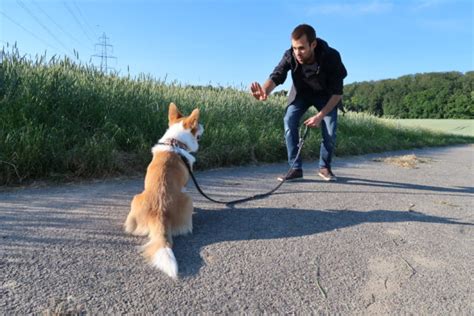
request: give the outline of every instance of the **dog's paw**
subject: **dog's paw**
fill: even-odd
[[[172,231],[172,236],[186,235],[192,233],[193,229],[192,222],[189,223],[180,227],[173,228]]]
[[[124,228],[125,232],[129,234],[133,234],[136,229],[136,227],[137,225],[135,220],[133,219],[127,219],[127,220],[124,224]]]
[[[141,226],[137,227],[133,232],[132,235],[137,236],[147,236],[149,234],[149,230],[148,228],[140,227]]]

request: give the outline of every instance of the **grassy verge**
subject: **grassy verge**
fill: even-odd
[[[400,125],[395,121],[379,118],[365,114],[353,113],[347,113],[346,119],[342,118],[338,130],[338,148],[336,153],[340,155],[345,155],[360,154],[414,148],[438,146],[443,146],[453,144],[474,143],[474,137],[461,135],[451,134],[422,128]]]
[[[394,123],[403,127],[421,128],[440,132],[461,135],[474,137],[474,120],[464,119],[396,119]]]
[[[195,107],[200,107],[205,131],[198,157],[197,167],[201,169],[258,162],[273,162],[286,160],[282,122],[285,106],[285,97],[271,97],[267,102],[257,102],[246,92],[228,88],[183,86],[177,83],[168,83],[145,76],[134,78],[103,74],[86,65],[79,65],[67,59],[53,59],[46,61],[43,56],[34,61],[23,58],[16,53],[5,53],[0,68],[0,186],[38,179],[60,180],[79,177],[85,178],[137,173],[143,173],[151,157],[150,148],[166,130],[168,103],[175,102],[185,115]],[[381,120],[365,115],[348,114],[340,117],[336,155],[340,156],[424,146],[434,146],[473,142],[474,138],[455,135],[448,135],[421,130],[414,130],[387,124]],[[319,154],[320,131],[315,130],[309,134],[303,154],[306,159],[316,159]]]

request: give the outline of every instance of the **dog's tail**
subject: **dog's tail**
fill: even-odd
[[[172,248],[172,240],[170,230],[166,228],[166,224],[157,219],[154,223],[150,223],[150,241],[146,244],[143,247],[144,256],[149,259],[153,266],[161,270],[169,276],[176,279],[178,274],[178,267]]]

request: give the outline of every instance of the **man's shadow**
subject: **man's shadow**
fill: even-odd
[[[425,185],[409,183],[389,181],[385,181],[369,179],[349,177],[338,177],[338,184],[351,185],[355,185],[369,187],[374,187],[406,189],[422,191],[426,191],[444,193],[458,193],[463,194],[465,193],[470,194],[474,193],[474,187],[445,187],[430,185]]]
[[[337,185],[341,185],[357,186],[364,188],[379,188],[402,189],[406,189],[411,190],[411,193],[402,193],[405,194],[446,194],[458,196],[463,196],[466,194],[474,194],[474,187],[446,187],[430,185],[426,185],[409,183],[368,179],[351,177],[341,177],[337,176]],[[297,182],[312,183],[324,183],[327,181],[308,179],[302,179]],[[327,192],[318,188],[313,190],[301,191],[297,192]],[[388,192],[372,190],[370,191],[359,191],[357,192],[376,193],[386,193]],[[332,193],[336,193],[355,192],[351,191],[336,190],[338,191],[331,190]],[[274,194],[287,194],[287,192],[278,192]],[[398,192],[389,192],[392,194],[396,194]]]
[[[263,208],[245,209],[227,208],[219,210],[207,210],[197,209],[193,219],[194,223],[194,230],[192,235],[174,237],[174,250],[180,269],[180,274],[184,276],[196,275],[203,265],[203,261],[200,255],[200,251],[205,246],[225,241],[258,240],[295,237],[310,235],[365,223],[417,222],[464,225],[474,225],[473,223],[459,222],[451,218],[438,217],[416,212],[400,211],[378,210],[363,212],[349,210],[337,211],[324,211],[300,209],[274,208]]]
[[[376,193],[388,193],[385,191],[376,190],[376,188],[384,188],[404,190],[410,190],[410,192],[403,192],[403,194],[409,194],[413,195],[422,194],[460,196],[465,196],[465,194],[474,194],[474,187],[467,187],[463,186],[449,187],[401,182],[376,180],[357,177],[341,176],[337,176],[337,185],[341,187],[336,190],[332,189],[329,191],[325,190],[321,187],[313,187],[304,190],[292,191],[292,194],[297,193],[320,192],[340,193],[353,192]],[[206,183],[200,188],[206,191],[219,189],[230,186],[228,184],[224,184],[220,183]],[[326,184],[326,181],[318,179],[311,179],[305,178],[295,182],[303,183],[320,184]],[[360,187],[360,190],[356,191],[352,190],[348,191],[341,190],[345,186],[349,186]],[[215,196],[224,200],[229,195],[216,193]],[[231,187],[238,185],[240,189],[242,184],[237,180],[232,182]],[[278,191],[272,194],[279,195],[289,194],[285,191]],[[391,191],[390,194],[400,194],[400,192],[395,191]],[[266,192],[264,189],[260,193]],[[375,190],[370,190],[372,188]]]

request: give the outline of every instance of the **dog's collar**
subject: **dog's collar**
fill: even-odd
[[[170,138],[172,139],[168,139],[162,142],[157,143],[161,145],[166,145],[174,147],[177,147],[189,152],[190,152],[190,150],[188,146],[184,143],[174,138]]]

